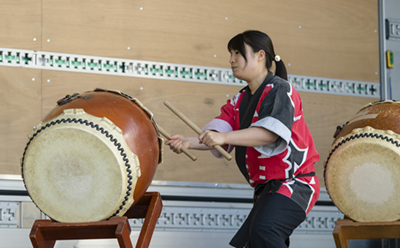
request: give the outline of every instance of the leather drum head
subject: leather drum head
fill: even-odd
[[[399,135],[391,131],[383,131],[374,129],[370,127],[354,129],[351,133],[337,140],[332,146],[325,168],[325,179],[327,189],[332,200],[339,209],[347,216],[355,221],[364,222],[394,221],[400,219],[400,147],[400,140]]]
[[[136,155],[132,153],[125,142],[121,130],[106,118],[100,118],[90,115],[79,109],[68,109],[61,115],[45,123],[41,123],[33,130],[22,161],[23,177],[27,189],[34,203],[49,217],[60,222],[84,222],[105,220],[113,216],[122,216],[133,203],[133,193],[137,179],[140,175],[139,161]]]

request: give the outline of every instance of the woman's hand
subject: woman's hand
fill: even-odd
[[[165,141],[165,145],[168,145],[172,151],[173,151],[178,154],[182,153],[181,149],[182,147],[183,146],[187,148],[190,148],[190,143],[188,139],[185,136],[177,134],[176,135],[170,136],[168,140]]]
[[[199,135],[199,141],[203,144],[209,147],[212,147],[216,145],[220,145],[221,146],[225,144],[225,138],[224,133],[215,132],[215,131],[206,130],[206,131]]]

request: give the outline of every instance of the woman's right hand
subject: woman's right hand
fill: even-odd
[[[177,134],[169,137],[168,136],[168,140],[165,141],[165,145],[168,145],[172,151],[173,151],[178,154],[182,153],[181,149],[182,147],[183,146],[187,148],[191,147],[190,146],[190,142],[185,136]]]

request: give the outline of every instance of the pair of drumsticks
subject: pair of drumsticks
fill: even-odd
[[[176,115],[191,128],[199,135],[203,132],[200,128],[182,113],[179,111],[167,101],[165,101],[164,104],[166,106]],[[232,156],[224,150],[221,146],[217,145],[213,146],[214,150],[215,149],[228,160],[232,160]],[[181,151],[194,161],[198,158],[190,152],[186,147],[182,146]],[[158,127],[158,128],[160,132],[164,137],[168,139],[171,135],[159,126]]]

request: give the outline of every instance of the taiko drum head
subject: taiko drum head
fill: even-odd
[[[348,217],[356,221],[363,222],[395,221],[400,219],[400,180],[398,180],[400,173],[400,135],[391,130],[384,130],[376,129],[376,127],[383,128],[384,122],[390,122],[390,128],[397,129],[392,127],[396,122],[399,117],[395,112],[400,110],[400,104],[393,102],[379,102],[368,106],[364,108],[351,120],[346,125],[338,134],[330,150],[329,155],[325,164],[325,181],[328,192],[336,207]],[[366,121],[370,126],[357,128],[357,125],[364,125]],[[349,126],[353,129],[349,132]],[[364,122],[364,124],[356,123],[358,122]]]
[[[56,115],[38,124],[29,135],[29,140],[22,159],[22,171],[24,182],[30,196],[39,209],[51,218],[61,222],[84,222],[104,220],[114,216],[122,216],[143,194],[149,185],[161,155],[159,148],[161,144],[154,124],[149,127],[134,126],[140,122],[128,124],[136,129],[151,130],[150,138],[154,144],[143,150],[153,150],[144,155],[133,152],[142,150],[133,146],[141,146],[138,140],[132,146],[132,140],[126,141],[126,135],[133,131],[122,129],[109,119],[119,120],[114,116],[120,116],[119,112],[114,115],[107,113],[127,108],[121,118],[129,119],[129,114],[134,115],[132,119],[146,117],[145,122],[152,123],[147,114],[129,110],[130,107],[137,109],[137,103],[130,101],[124,103],[125,97],[108,92],[89,92],[90,98],[82,95],[81,105],[77,99],[69,101],[85,108],[69,108],[68,104],[58,106],[47,116]],[[112,108],[104,110],[104,115],[96,112],[108,105]],[[115,105],[115,98],[123,101],[123,105]],[[100,101],[104,103],[96,107],[96,101]],[[143,175],[143,173],[153,173],[152,175]],[[147,137],[143,136],[136,139],[142,139]],[[85,111],[91,112],[97,115],[91,114]],[[131,133],[130,136],[138,136]],[[92,111],[91,107],[97,110]],[[153,164],[148,164],[149,160]]]

